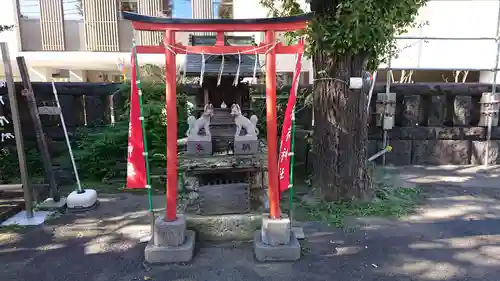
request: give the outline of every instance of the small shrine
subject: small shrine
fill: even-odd
[[[180,154],[179,165],[183,178],[183,185],[190,192],[192,200],[186,210],[201,215],[239,214],[260,211],[264,211],[266,194],[262,179],[266,174],[266,158],[259,141],[258,118],[253,114],[248,81],[259,79],[262,73],[258,55],[238,54],[214,55],[187,54],[185,60],[184,75],[188,77],[198,77],[201,84],[194,98],[195,106],[188,119],[189,129],[186,134],[187,140],[185,151]],[[242,45],[255,44],[252,37],[242,36],[226,36],[225,45]],[[191,46],[214,45],[216,41],[216,36],[190,36]]]
[[[137,31],[155,31],[164,33],[164,40],[159,46],[136,46],[134,52],[141,54],[165,54],[165,94],[167,123],[166,174],[167,182],[165,215],[154,219],[152,239],[145,248],[145,261],[153,263],[186,262],[193,258],[197,232],[187,228],[186,216],[193,212],[201,216],[213,216],[261,212],[261,229],[252,229],[253,235],[255,256],[258,261],[294,261],[300,258],[301,250],[299,241],[291,230],[291,219],[281,213],[279,204],[280,194],[280,181],[289,167],[280,168],[278,161],[288,163],[290,153],[278,158],[278,131],[276,101],[276,55],[281,54],[297,54],[296,77],[300,74],[301,63],[299,58],[304,51],[304,40],[299,40],[297,44],[285,45],[277,40],[277,33],[304,30],[314,14],[307,14],[278,18],[242,19],[183,19],[155,17],[126,12],[122,12],[123,18],[132,22],[133,29]],[[176,55],[186,55],[183,75],[199,76],[199,90],[195,98],[195,108],[188,120],[187,140],[185,149],[178,149],[176,90]],[[244,82],[245,78],[258,79],[260,72],[259,55],[265,55],[266,109],[266,124],[267,136],[260,136],[258,129],[258,119],[252,112],[248,87]],[[251,42],[237,42],[243,38],[225,36],[233,32],[264,32],[264,40],[258,45]],[[184,45],[176,41],[176,32],[214,32],[216,37],[191,37],[191,45]],[[178,187],[189,189],[188,203],[178,205]],[[226,227],[224,219],[214,219],[209,228]],[[267,140],[267,150],[260,146],[260,137]],[[295,92],[289,101],[294,102]],[[149,154],[143,149],[145,159]],[[268,201],[263,193],[266,188]],[[138,121],[139,117],[130,120]]]

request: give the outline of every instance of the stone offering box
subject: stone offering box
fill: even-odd
[[[188,140],[186,144],[186,154],[191,155],[212,155],[213,151],[212,146],[212,141],[210,140]]]
[[[243,155],[254,154],[258,153],[259,149],[259,141],[255,139],[251,140],[251,139],[246,140],[244,139],[235,138],[234,145],[234,154],[237,155]]]

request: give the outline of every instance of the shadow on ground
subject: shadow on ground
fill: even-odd
[[[67,215],[51,221],[45,226],[14,233],[0,232],[0,280],[47,281],[90,281],[166,280],[171,281],[220,281],[295,280],[299,281],[334,280],[350,281],[361,280],[381,280],[394,281],[417,280],[423,281],[440,280],[499,280],[500,266],[500,204],[495,191],[484,192],[474,188],[465,189],[461,186],[425,186],[426,202],[415,215],[399,220],[372,218],[350,219],[349,224],[358,228],[351,232],[331,228],[316,222],[302,223],[308,240],[302,241],[304,256],[300,261],[292,263],[257,263],[253,258],[252,243],[203,244],[199,243],[195,259],[190,263],[174,265],[152,266],[143,263],[143,252],[145,245],[138,240],[148,233],[147,201],[145,196],[124,194],[104,198],[98,209],[82,215]]]

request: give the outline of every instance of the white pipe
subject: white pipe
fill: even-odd
[[[389,96],[391,83],[391,57],[389,57],[388,62],[388,66],[386,76],[386,98]],[[387,130],[383,129],[383,147],[387,147],[388,145],[388,137]],[[384,109],[382,114],[382,118],[381,122],[383,127],[384,122],[386,109],[387,105],[387,101],[385,101],[384,105]],[[385,166],[386,162],[385,152],[383,155],[382,153],[382,165]]]
[[[372,83],[369,90],[368,99],[367,109],[368,115],[370,112],[370,107],[371,101],[373,94],[373,93],[375,86],[377,76],[378,72],[379,71],[375,70],[372,75]]]
[[[485,150],[484,165],[485,169],[489,164],[489,157],[490,145],[492,126],[492,116],[493,112],[488,112],[487,136],[487,140]],[[496,33],[496,37],[497,48],[495,60],[495,69],[498,69],[500,52],[500,39],[499,41],[500,33],[500,0],[497,1],[498,5],[497,22]],[[496,93],[497,77],[498,71],[493,71],[492,94],[493,97]],[[498,114],[498,112],[495,113]]]
[[[57,107],[58,107],[59,111],[60,118],[62,125],[65,137],[66,142],[69,152],[73,168],[73,169],[77,183],[78,191],[79,193],[83,192],[83,191],[79,177],[71,146],[63,114],[58,97],[58,95],[54,82],[52,82],[52,84],[53,92]]]
[[[369,163],[370,162],[374,160],[383,155],[385,155],[385,153],[393,151],[392,150],[392,146],[387,146],[387,147],[380,151],[375,154],[369,158],[368,159]]]

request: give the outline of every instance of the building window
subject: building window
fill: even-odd
[[[165,17],[171,18],[173,14],[173,0],[163,0],[163,8],[162,15]]]
[[[40,9],[39,0],[19,0],[20,18],[23,19],[40,19]]]
[[[120,11],[133,12],[138,12],[138,9],[137,0],[121,0],[120,3]]]
[[[82,0],[64,0],[62,1],[63,7],[63,11],[64,19],[67,20],[83,20],[83,5]]]
[[[233,17],[233,0],[214,0],[213,5],[214,11],[213,11],[215,18],[228,19],[232,19]]]

